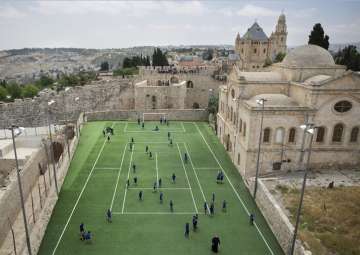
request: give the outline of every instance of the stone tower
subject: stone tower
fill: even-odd
[[[285,15],[281,14],[279,18],[274,32],[272,32],[270,37],[267,36],[259,24],[255,21],[241,38],[239,33],[238,33],[235,40],[235,52],[240,56],[240,60],[238,64],[238,67],[243,70],[258,70],[262,69],[267,61],[269,60],[273,61],[278,53],[282,52],[286,54],[286,49],[287,31]]]
[[[270,57],[273,61],[274,59],[278,53],[286,53],[287,48],[286,46],[287,36],[287,32],[286,19],[284,14],[282,13],[279,17],[275,30],[276,31],[271,34],[270,38]]]

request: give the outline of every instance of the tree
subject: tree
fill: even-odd
[[[107,61],[103,61],[105,62],[102,62],[100,67],[100,71],[109,71],[109,63]]]
[[[203,60],[207,60],[208,61],[212,60],[213,56],[213,49],[207,49],[202,55]]]
[[[41,89],[44,88],[48,87],[54,83],[54,80],[48,76],[44,75],[42,75],[39,80],[38,79],[35,83],[35,85]]]
[[[215,115],[218,111],[218,103],[219,99],[217,95],[210,95],[208,103],[208,109],[209,113],[211,113]]]
[[[22,89],[22,96],[26,98],[32,98],[38,94],[39,90],[35,85],[30,84],[25,86]]]
[[[309,39],[308,44],[312,44],[317,45],[324,48],[324,49],[328,50],[329,46],[329,36],[327,35],[325,35],[324,31],[320,23],[316,23],[313,28],[309,36]]]
[[[8,93],[11,97],[12,99],[21,98],[21,96],[22,92],[20,87],[16,82],[12,82],[8,84],[6,88],[8,92]]]
[[[168,66],[169,64],[167,59],[166,54],[163,53],[160,48],[156,48],[152,56],[152,65],[155,66]]]
[[[360,53],[357,51],[356,46],[352,45],[349,45],[336,53],[334,58],[336,64],[345,65],[347,69],[349,69],[355,71],[360,71]]]
[[[8,94],[8,93],[5,87],[1,86],[0,87],[0,101],[6,101],[6,97]]]
[[[286,53],[280,52],[275,56],[274,63],[276,63],[281,62],[284,58],[286,55]]]

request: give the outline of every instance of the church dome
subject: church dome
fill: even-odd
[[[295,48],[288,53],[283,60],[282,63],[283,66],[300,67],[326,67],[335,65],[334,59],[328,51],[321,47],[316,45],[304,45]]]

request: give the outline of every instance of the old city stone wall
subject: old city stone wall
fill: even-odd
[[[209,68],[204,70],[200,70],[199,72],[189,73],[178,73],[174,74],[168,73],[159,73],[155,70],[141,70],[138,78],[136,79],[139,81],[145,80],[156,81],[170,81],[174,77],[180,81],[187,81],[187,88],[185,102],[185,108],[189,109],[193,108],[194,103],[198,103],[200,108],[207,108],[209,96],[214,95],[218,95],[219,86],[223,85],[224,83],[214,79],[211,76],[214,70],[213,68]],[[208,90],[212,89],[212,91]]]
[[[74,119],[80,112],[87,111],[122,110],[134,109],[134,93],[132,81],[127,79],[115,79],[107,81],[100,81],[80,87],[74,87],[67,92],[63,91],[59,92],[51,91],[41,92],[39,97],[33,99],[16,100],[12,103],[4,103],[0,104],[0,129],[13,124],[27,127],[32,126],[43,126],[47,124],[47,102],[52,99],[57,102],[52,105],[50,110],[51,114],[51,121],[58,123],[65,120]],[[78,102],[74,99],[78,97]]]

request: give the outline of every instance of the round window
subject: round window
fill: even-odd
[[[352,106],[351,102],[347,101],[341,101],[337,102],[334,106],[335,111],[342,113],[349,111],[352,107]]]

